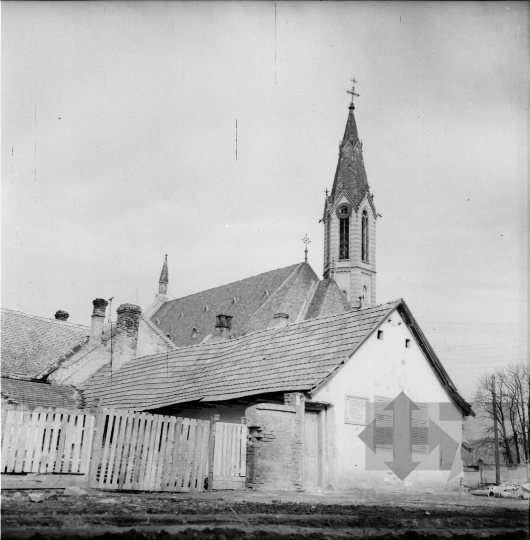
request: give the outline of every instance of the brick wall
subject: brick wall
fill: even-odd
[[[302,466],[303,417],[304,401],[300,394],[287,394],[286,405],[259,404],[248,408],[245,414],[249,431],[249,442],[247,446],[247,488],[256,489],[300,490],[302,486]]]

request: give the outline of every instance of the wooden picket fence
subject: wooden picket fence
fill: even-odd
[[[244,489],[246,477],[246,456],[247,426],[244,424],[239,424],[220,422],[216,423],[213,477],[213,487],[216,489]]]
[[[25,487],[57,487],[62,483],[79,485],[80,478],[89,487],[112,490],[172,491],[176,492],[203,491],[207,489],[243,489],[245,485],[247,428],[245,424],[220,423],[214,414],[211,421],[189,419],[112,409],[100,409],[96,412],[50,408],[36,408],[29,410],[17,405],[2,405],[1,462],[2,482],[18,489]],[[27,477],[13,477],[6,473],[27,473]]]
[[[1,448],[1,473],[46,473],[85,474],[88,468],[94,423],[94,415],[78,410],[43,408],[28,410],[16,405],[6,405],[2,407]]]
[[[121,490],[177,491],[175,492],[202,491],[206,488],[205,479],[208,475],[208,457],[210,422],[165,416],[106,409],[98,415],[89,485],[100,489]]]

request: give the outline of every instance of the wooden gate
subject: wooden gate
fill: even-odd
[[[247,426],[244,424],[236,424],[232,423],[216,422],[215,427],[215,443],[213,477],[213,489],[244,489],[246,477],[246,460]]]
[[[89,482],[90,487],[113,490],[140,490],[184,492],[191,491],[204,491],[208,472],[208,454],[210,425],[209,421],[196,420],[108,409],[105,409],[98,414]]]
[[[2,420],[1,473],[41,473],[87,474],[94,422],[94,416],[83,411],[52,408],[37,408],[29,410],[17,405],[2,405]]]

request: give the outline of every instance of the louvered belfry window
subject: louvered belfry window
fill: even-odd
[[[375,417],[376,421],[375,438],[375,442],[376,450],[388,450],[392,449],[393,441],[393,410],[385,410],[388,405],[392,402],[391,398],[375,397]],[[415,403],[419,410],[412,410],[411,429],[411,449],[412,453],[428,454],[428,405],[424,403]]]
[[[340,223],[339,248],[339,260],[349,259],[349,217],[338,220]]]

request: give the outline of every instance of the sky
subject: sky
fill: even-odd
[[[356,116],[368,178],[380,218],[377,223],[377,303],[404,298],[463,396],[472,399],[479,374],[511,362],[528,361],[529,190],[528,185],[529,7],[523,2],[3,2],[1,6],[2,75],[2,307],[51,318],[59,308],[70,313],[70,322],[89,325],[93,298],[113,298],[113,313],[122,302],[138,303],[144,310],[153,302],[165,253],[169,254],[169,295],[179,297],[303,261],[303,235],[310,236],[309,263],[320,276],[323,262],[323,227],[321,223],[325,189],[331,189],[347,115],[352,76],[357,78]]]

